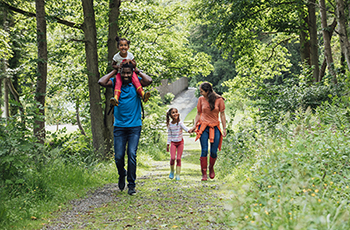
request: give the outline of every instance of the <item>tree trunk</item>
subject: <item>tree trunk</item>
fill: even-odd
[[[110,0],[109,7],[109,20],[108,43],[108,64],[107,73],[111,71],[111,67],[112,59],[117,50],[115,38],[119,31],[119,25],[118,21],[120,12],[120,8],[121,0]],[[105,95],[106,100],[105,104],[104,119],[105,128],[106,127],[104,135],[106,143],[106,147],[107,151],[113,153],[113,122],[114,118],[113,114],[108,116],[108,111],[110,108],[110,103],[109,99],[113,96],[113,89],[109,88],[106,88]]]
[[[327,32],[328,27],[327,26],[327,18],[326,9],[325,0],[319,0],[320,5],[321,19],[322,30],[323,38],[324,42],[325,56],[327,63],[328,69],[333,78],[333,83],[335,84],[337,83],[336,74],[334,70],[334,66],[331,47],[330,41],[330,37],[329,32]]]
[[[319,63],[318,56],[319,58],[318,51],[317,32],[317,22],[316,18],[315,1],[317,0],[310,0],[309,3],[308,7],[309,15],[309,21],[310,41],[310,63],[313,68],[313,78],[315,82],[319,82]]]
[[[299,15],[301,28],[299,36],[300,38],[300,52],[302,64],[307,66],[308,68],[310,65],[310,44],[308,38],[308,32],[307,34],[308,28],[308,21],[307,16],[306,16],[304,11],[302,9]]]
[[[9,93],[7,81],[9,81],[8,77],[7,79],[6,77],[4,80],[4,110],[5,118],[9,118],[10,114],[9,116]]]
[[[86,136],[85,130],[84,129],[82,126],[80,119],[79,111],[80,103],[79,98],[77,98],[76,101],[76,114],[77,124],[80,130],[82,135]]]
[[[37,33],[37,38],[38,56],[37,69],[38,73],[36,86],[35,99],[38,103],[40,107],[36,118],[35,119],[34,131],[34,135],[38,138],[40,143],[44,143],[45,139],[45,112],[44,108],[45,104],[46,89],[47,81],[47,47],[46,30],[45,7],[45,0],[36,0],[36,11]]]
[[[347,62],[348,69],[350,72],[350,44],[348,38],[346,26],[346,20],[344,10],[344,1],[342,0],[337,0],[337,15],[339,27],[339,36],[343,54],[344,54],[346,62]]]
[[[327,65],[326,59],[324,59],[320,69],[319,81],[320,80],[321,82],[324,76]],[[337,24],[337,21],[335,17],[331,25],[329,26],[330,30],[331,31],[325,31],[329,34],[330,40],[331,40],[333,33]]]
[[[91,128],[92,132],[94,150],[100,153],[104,156],[106,155],[106,150],[104,144],[104,125],[102,109],[100,105],[101,101],[100,87],[97,82],[98,82],[100,74],[99,75],[98,65],[97,42],[97,36],[95,20],[95,15],[93,5],[93,0],[82,0],[82,3],[84,15],[84,23],[83,27],[85,38],[85,42],[86,62],[88,74],[88,81],[90,101]]]

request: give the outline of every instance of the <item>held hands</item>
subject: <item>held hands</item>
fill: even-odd
[[[193,133],[194,132],[196,127],[191,127],[193,128],[189,129],[188,133]]]

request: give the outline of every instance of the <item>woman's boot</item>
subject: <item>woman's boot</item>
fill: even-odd
[[[209,177],[212,179],[214,179],[215,175],[214,168],[213,169],[216,159],[218,158],[214,158],[210,157],[209,168]]]
[[[202,179],[200,180],[204,181],[207,181],[207,157],[200,157],[201,167],[202,175]]]

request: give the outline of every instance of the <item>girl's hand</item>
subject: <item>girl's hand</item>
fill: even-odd
[[[117,64],[111,66],[113,67],[113,68],[117,70],[121,69],[119,68],[121,67]]]
[[[167,144],[167,148],[166,151],[169,152],[169,144]]]

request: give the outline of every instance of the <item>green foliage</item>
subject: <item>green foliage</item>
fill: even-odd
[[[149,74],[157,76],[162,79],[168,79],[186,76],[192,76],[201,73],[204,75],[208,75],[212,67],[209,63],[209,55],[199,52],[195,53],[192,49],[187,46],[188,42],[186,38],[189,34],[189,23],[188,19],[189,15],[185,13],[188,9],[188,5],[182,1],[152,1],[150,2],[140,1],[126,4],[122,4],[120,19],[120,35],[127,38],[131,41],[131,45],[130,49],[134,54],[139,67],[143,69]]]
[[[12,57],[11,49],[9,43],[10,43],[9,34],[5,31],[6,30],[0,29],[0,36],[3,38],[0,41],[0,59],[7,59]]]
[[[0,181],[6,181],[11,184],[13,183],[17,184],[21,184],[22,180],[22,176],[27,173],[31,166],[35,167],[35,163],[38,163],[43,150],[43,147],[36,143],[38,141],[31,135],[30,130],[25,128],[16,122],[16,117],[7,120],[1,119],[0,122],[0,166],[1,170]]]
[[[249,98],[252,100],[249,102],[252,106],[252,118],[258,123],[272,127],[279,121],[281,117],[288,116],[291,120],[295,117],[294,113],[300,109],[304,111],[309,107],[314,110],[324,102],[330,102],[333,97],[338,97],[344,94],[346,87],[343,82],[336,85],[329,85],[324,82],[316,84],[308,84],[310,75],[300,75],[298,78],[292,77],[280,80],[283,82],[273,82],[269,80],[248,83],[249,87],[244,83],[245,79],[237,77],[233,81],[229,81],[225,83],[229,88],[229,92],[223,95],[231,101],[234,100],[239,103],[237,99],[234,95],[240,95],[239,98]],[[243,81],[239,81],[240,78]]]
[[[65,129],[56,132],[51,134],[50,148],[53,150],[56,149],[59,151],[59,155],[62,159],[62,161],[66,162],[73,162],[77,164],[83,163],[84,165],[89,166],[97,164],[98,160],[102,160],[102,156],[96,154],[93,147],[92,141],[91,132],[87,132],[89,136],[85,136],[80,133],[80,131],[77,131],[67,134]]]
[[[294,119],[290,119],[287,115],[280,118],[272,130],[266,129],[250,119],[243,119],[235,131],[231,130],[229,134],[224,140],[222,157],[218,159],[220,165],[218,175],[224,175],[228,178],[233,178],[232,189],[234,191],[230,211],[225,220],[233,227],[238,229],[253,228],[261,229],[298,228],[309,228],[322,229],[331,227],[335,229],[346,229],[349,223],[347,217],[350,213],[348,202],[349,185],[348,181],[349,161],[350,157],[348,149],[350,120],[349,121],[348,108],[349,100],[348,96],[333,99],[330,103],[326,102],[316,108],[313,114],[310,109],[298,110],[295,114]]]
[[[236,76],[235,69],[235,64],[233,63],[232,54],[224,55],[224,51],[221,50],[212,43],[208,38],[211,32],[208,28],[208,25],[199,23],[192,27],[191,34],[189,37],[190,47],[198,52],[203,52],[207,54],[211,57],[210,62],[213,67],[209,75],[198,74],[190,78],[190,85],[195,86],[198,82],[207,81],[211,82],[215,91],[221,95],[227,88],[222,83],[227,80],[232,79]]]
[[[168,93],[164,95],[164,100],[165,104],[170,104],[170,103],[175,97],[175,95],[171,93]]]
[[[49,213],[68,207],[68,201],[74,199],[84,196],[89,189],[94,188],[113,181],[115,165],[100,164],[86,168],[79,164],[68,162],[62,162],[58,151],[51,151],[46,164],[42,166],[40,172],[33,170],[25,175],[25,180],[20,184],[12,184],[0,183],[0,193],[2,198],[0,202],[0,220],[1,226],[5,229],[15,226],[15,228],[22,228],[31,225],[38,225],[34,228],[41,228],[40,222],[33,222],[33,217],[38,220],[47,218]]]
[[[166,152],[166,141],[163,136],[166,129],[166,118],[165,118],[168,107],[164,105],[161,98],[156,90],[150,93],[152,96],[147,103],[143,104],[145,111],[146,115],[147,115],[143,122],[140,140],[139,146],[142,152],[146,153],[154,159],[159,160],[164,159]]]

